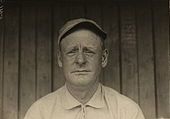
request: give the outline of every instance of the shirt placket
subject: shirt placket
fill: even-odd
[[[81,105],[81,119],[86,119],[86,105]]]

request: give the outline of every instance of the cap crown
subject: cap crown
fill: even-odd
[[[59,31],[58,44],[59,44],[62,39],[62,38],[67,32],[76,27],[76,26],[84,23],[92,25],[94,28],[98,29],[99,32],[100,30],[100,32],[103,37],[103,39],[106,39],[107,34],[106,34],[102,28],[95,22],[89,19],[81,18],[77,19],[74,19],[67,22],[63,25]]]

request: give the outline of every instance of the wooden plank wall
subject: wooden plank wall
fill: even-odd
[[[139,4],[135,3],[122,2],[108,3],[99,2],[98,4],[88,1],[84,3],[80,1],[78,2],[60,2],[56,4],[44,4],[40,5],[31,3],[16,4],[12,3],[5,5],[4,18],[0,22],[0,119],[23,119],[24,116],[27,110],[33,102],[50,92],[56,90],[64,84],[64,80],[62,72],[57,63],[57,43],[58,31],[61,26],[66,20],[74,18],[84,17],[92,19],[96,21],[105,29],[108,34],[108,38],[106,41],[106,46],[109,51],[109,57],[108,66],[103,71],[101,75],[101,81],[106,85],[131,98],[140,105],[147,119],[154,119],[164,117],[170,117],[170,71],[168,58],[169,50],[169,26],[168,3],[162,2],[152,2],[148,3],[144,2]]]
[[[19,26],[19,8],[13,7],[7,7],[9,8],[5,11],[7,12],[4,19],[5,19],[5,21],[4,26],[5,24],[4,33],[3,54],[3,84],[2,95],[3,93],[2,102],[2,119],[12,119],[10,118],[16,119],[18,118],[18,114],[19,102],[18,103],[19,97],[18,98],[19,92],[18,94],[19,86]]]

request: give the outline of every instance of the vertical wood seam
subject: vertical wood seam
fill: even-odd
[[[37,58],[37,52],[38,42],[37,38],[38,40],[37,31],[37,25],[38,21],[37,23],[37,17],[38,13],[36,12],[38,12],[38,8],[36,7],[34,7],[35,20],[34,18],[35,22],[34,20],[35,23],[34,25],[35,29],[35,32],[34,30],[35,34],[35,42],[34,40],[35,46],[35,100],[37,100],[37,96],[38,98],[37,93],[38,89],[36,88],[38,87],[37,84],[38,84],[37,81],[37,71],[38,73],[37,68],[38,70],[37,65],[37,61],[38,63]]]
[[[86,0],[82,0],[84,1],[84,16],[87,17],[87,5]]]
[[[83,3],[82,7],[83,5],[84,17],[85,17],[87,13],[86,5],[85,2],[86,4],[85,0],[82,1]]]
[[[119,45],[119,67],[121,68],[119,68],[120,82],[120,93],[122,93],[122,62],[121,64],[122,60],[122,52],[121,48],[122,50],[121,43],[121,13],[120,4],[118,4],[118,9],[117,7],[118,11],[118,30],[119,34],[118,35],[119,39],[119,43],[118,41]]]
[[[18,31],[19,29],[18,33],[19,31],[19,39],[18,43],[19,41],[18,48],[19,46],[18,57],[18,119],[19,119],[20,115],[20,89],[21,85],[20,87],[21,76],[20,78],[21,73],[20,75],[21,69],[21,19],[22,9],[21,11],[22,8],[20,4],[19,6],[19,18],[18,23],[19,21],[18,25],[19,27]]]
[[[139,52],[138,45],[138,32],[137,28],[138,30],[137,21],[137,14],[136,3],[134,6],[134,14],[135,18],[134,16],[135,22],[135,30],[136,36],[135,34],[136,42],[136,51],[137,65],[137,82],[138,92],[137,96],[138,94],[138,104],[140,104],[140,89],[139,76],[139,56],[138,52],[139,54],[138,50]]]
[[[4,90],[4,61],[5,47],[4,49],[5,43],[5,25],[6,23],[5,18],[6,18],[4,13],[4,18],[2,24],[3,22],[3,31],[2,35],[3,33],[2,47],[2,55],[3,53],[2,58],[2,103],[1,101],[2,104],[1,115],[2,113],[1,118],[3,117],[3,110],[4,104],[3,106],[4,102],[3,104],[4,100],[3,102]]]
[[[157,99],[158,95],[157,97],[157,89],[156,74],[156,52],[155,48],[156,50],[155,45],[155,32],[154,27],[155,29],[154,24],[154,7],[153,9],[154,5],[152,0],[151,13],[152,27],[152,36],[153,50],[153,60],[154,58],[153,62],[155,62],[153,64],[154,68],[153,66],[154,70],[154,81],[155,87],[154,85],[155,89],[154,87],[155,93],[155,109],[156,113],[155,111],[156,115],[154,116],[158,117],[158,108],[157,101],[158,103]]]
[[[54,59],[54,7],[55,6],[51,5],[51,10],[50,8],[51,12],[51,16],[50,14],[51,20],[51,91],[55,90],[54,89],[54,84],[53,86],[54,80],[54,65],[55,65],[54,61],[53,57]]]

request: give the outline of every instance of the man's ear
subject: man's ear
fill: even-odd
[[[62,56],[60,55],[62,55],[60,50],[59,52],[58,50],[57,60],[59,67],[62,67]]]
[[[106,67],[108,60],[108,50],[106,48],[104,51],[103,49],[102,60],[102,66],[103,68]]]

